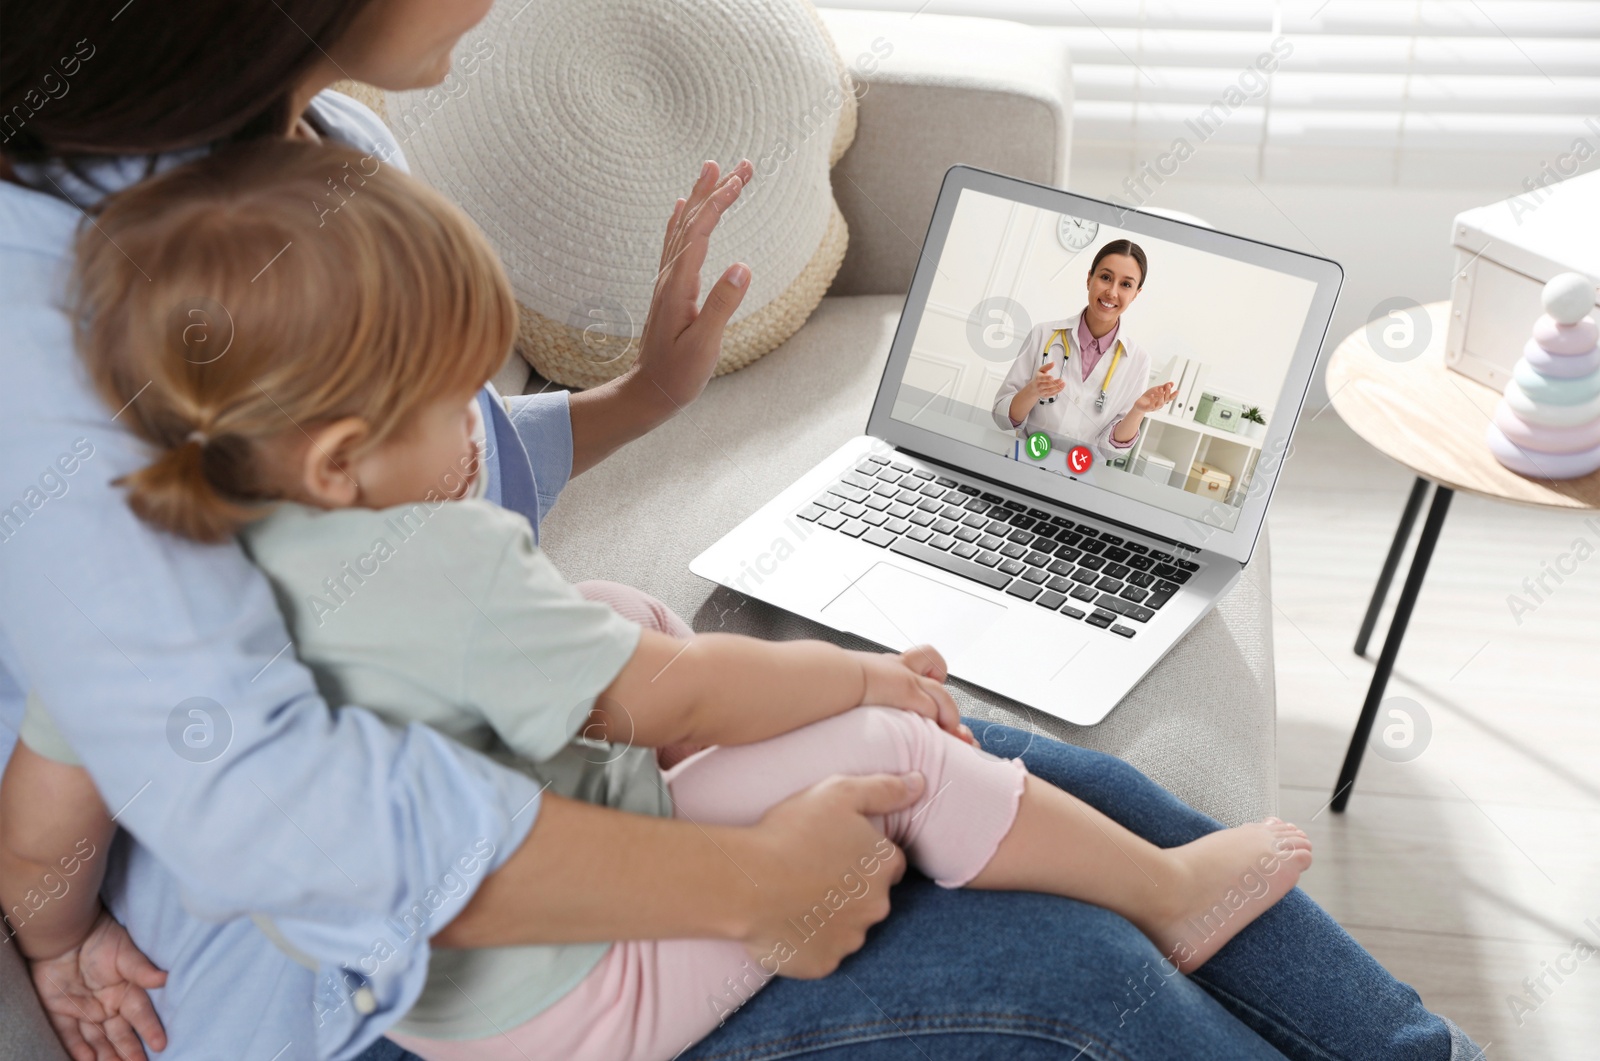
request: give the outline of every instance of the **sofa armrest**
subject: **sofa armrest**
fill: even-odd
[[[833,170],[834,193],[851,231],[846,257],[829,293],[836,295],[904,293],[909,287],[941,181],[949,166],[964,163],[1059,187],[1066,186],[1070,154],[1072,90],[1070,60],[1064,37],[1046,30],[997,19],[826,8],[821,15],[859,86],[859,123],[854,143]]]

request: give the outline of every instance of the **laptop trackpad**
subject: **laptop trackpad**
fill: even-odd
[[[916,644],[932,644],[948,658],[958,649],[975,644],[989,628],[1006,614],[1005,606],[888,563],[878,563],[825,607],[822,614],[830,624],[892,648],[903,649]]]

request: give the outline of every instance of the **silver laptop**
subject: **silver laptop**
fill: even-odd
[[[1252,554],[1334,309],[1343,273],[1332,261],[969,167],[956,166],[946,174],[867,427],[694,560],[690,569],[706,579],[893,650],[929,643],[944,653],[952,675],[1078,725],[1096,724],[1229,591]]]

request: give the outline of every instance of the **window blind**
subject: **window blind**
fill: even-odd
[[[1188,147],[1187,171],[1245,172],[1259,179],[1328,180],[1412,184],[1538,181],[1545,166],[1559,178],[1600,165],[1600,0],[1127,0],[1110,6],[1067,0],[823,0],[824,6],[901,10],[911,17],[924,13],[985,15],[1033,24],[1064,35],[1073,58],[1075,164],[1136,168]]]

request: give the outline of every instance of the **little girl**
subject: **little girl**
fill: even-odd
[[[440,196],[387,167],[365,181],[324,225],[312,206],[346,158],[330,148],[280,144],[226,152],[137,185],[113,198],[80,242],[75,311],[85,365],[110,410],[151,446],[152,462],[123,482],[139,516],[178,535],[212,543],[237,534],[272,581],[302,657],[332,703],[359,702],[401,723],[419,721],[514,763],[557,793],[632,811],[730,825],[753,823],[772,805],[834,774],[921,774],[921,797],[880,826],[920,870],[946,887],[1037,890],[1101,905],[1130,919],[1182,970],[1193,970],[1292,887],[1311,859],[1305,834],[1275,819],[1222,831],[1171,851],[1156,848],[1080,801],[973,747],[946,688],[944,661],[929,647],[890,656],[811,642],[772,643],[719,633],[677,638],[632,624],[569,586],[535,545],[527,520],[478,498],[480,432],[471,399],[511,349],[518,313],[505,275],[479,231]],[[878,875],[887,840],[796,923],[792,938],[758,954],[726,941],[691,940],[435,951],[426,991],[390,1036],[430,1061],[540,1056],[599,1061],[665,1061],[705,1035],[772,976],[845,904],[891,882]],[[230,345],[199,357],[185,341],[184,307],[198,302],[227,311]],[[663,774],[649,750],[682,741],[708,747]]]

